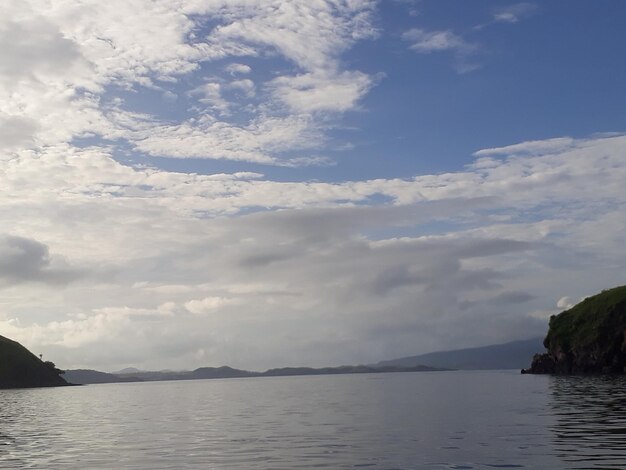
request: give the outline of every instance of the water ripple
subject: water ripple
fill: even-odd
[[[626,434],[626,377],[616,376],[598,376],[594,377],[553,377],[550,386],[552,411],[556,421],[553,427],[555,453],[571,468],[580,469],[615,468],[626,468],[626,440],[623,435]]]
[[[626,468],[626,386],[620,379],[525,376],[511,372],[458,372],[347,376],[296,377],[100,385],[54,389],[0,391],[0,469],[252,469],[375,469],[379,470],[492,469]]]

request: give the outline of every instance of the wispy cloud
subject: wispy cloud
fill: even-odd
[[[460,73],[468,72],[479,67],[479,65],[471,60],[472,56],[478,52],[478,46],[474,43],[468,42],[462,37],[449,30],[437,31],[428,31],[418,28],[414,28],[405,32],[402,36],[404,40],[410,43],[409,49],[421,54],[428,54],[442,52],[447,52],[452,54],[455,60],[455,69]]]
[[[403,33],[403,39],[411,42],[410,49],[420,53],[429,53],[445,51],[461,52],[464,53],[474,49],[474,46],[470,45],[459,36],[450,31],[434,31],[428,32],[422,29],[414,28]]]
[[[507,23],[516,23],[530,16],[536,12],[537,8],[535,4],[524,2],[496,9],[493,14],[493,21]]]
[[[537,4],[526,2],[522,2],[506,6],[499,7],[492,10],[491,16],[491,20],[487,22],[474,27],[475,30],[479,30],[491,25],[498,23],[506,23],[513,24],[528,18],[536,13],[538,9]]]

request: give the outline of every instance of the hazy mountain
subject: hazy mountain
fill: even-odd
[[[133,367],[129,367],[121,370],[112,372],[112,374],[131,374],[143,372],[143,371],[137,368]]]
[[[190,371],[167,372],[159,371],[143,371],[131,374],[112,374],[89,370],[66,370],[66,379],[72,383],[79,384],[87,384],[121,382],[182,380],[258,377],[293,376],[300,375],[323,375],[377,373],[441,371],[447,369],[418,365],[406,367],[400,366],[360,366],[348,366],[317,368],[301,367],[291,367],[271,369],[264,372],[258,372],[235,369],[227,366],[217,367],[205,367]]]
[[[521,369],[527,367],[535,354],[544,351],[543,338],[538,337],[530,339],[480,347],[434,352],[420,355],[382,361],[375,365],[384,366],[409,367],[421,364],[437,367],[466,370],[513,369]]]
[[[66,381],[72,384],[90,384],[105,383],[128,382],[133,382],[142,381],[139,378],[122,376],[117,374],[101,372],[99,371],[87,369],[77,369],[73,370],[66,370],[63,375]]]
[[[373,365],[346,366],[317,368],[301,367],[291,367],[270,369],[263,372],[259,372],[236,369],[227,366],[217,367],[204,367],[189,371],[142,371],[134,368],[130,368],[111,374],[90,370],[68,370],[64,377],[71,383],[83,384],[121,382],[205,379],[276,376],[344,374],[433,371],[455,369],[467,370],[476,369],[521,369],[529,365],[533,355],[544,350],[541,337],[532,339],[482,347],[436,352],[415,356],[383,361]]]

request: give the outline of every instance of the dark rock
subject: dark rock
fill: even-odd
[[[522,373],[551,374],[621,374],[625,372],[626,362],[626,285],[607,290],[586,299],[572,308],[552,317],[549,324],[549,330],[544,342],[547,352],[543,354],[535,354],[530,369],[524,369]]]
[[[542,354],[534,354],[530,370],[524,370],[531,373],[540,374],[551,374],[556,372],[556,363],[553,357],[548,353]]]

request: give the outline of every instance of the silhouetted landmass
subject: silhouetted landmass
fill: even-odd
[[[0,336],[0,388],[4,389],[11,388],[19,388],[42,387],[64,386],[69,384],[59,375],[63,372],[55,367],[54,363],[48,361],[44,362],[20,344],[7,338]]]
[[[126,382],[134,382],[141,381],[139,378],[125,377],[115,374],[107,373],[94,370],[84,369],[77,369],[65,371],[63,375],[66,381],[75,384],[92,384],[103,383]]]
[[[226,366],[216,368],[212,367],[207,367],[199,368],[191,372],[194,379],[228,378],[251,377],[263,375],[259,373],[236,369]]]
[[[146,371],[129,374],[109,374],[96,371],[74,370],[67,371],[66,375],[72,378],[72,382],[84,384],[147,381],[183,380],[234,378],[312,375],[347,374],[376,373],[409,372],[442,371],[447,369],[430,367],[421,365],[412,367],[396,367],[388,366],[382,367],[362,366],[346,366],[321,368],[291,367],[271,369],[264,372],[258,372],[235,369],[227,366],[217,367],[205,367],[190,371]]]
[[[125,368],[119,371],[113,372],[115,374],[131,374],[136,373],[143,372],[142,370],[132,367],[127,367],[129,368]]]
[[[280,368],[268,370],[260,375],[263,376],[284,376],[307,375],[325,375],[348,374],[379,373],[402,372],[416,372],[449,370],[450,369],[437,368],[421,365],[410,367],[405,367],[383,366],[384,367],[359,365],[357,366],[346,366],[319,368],[297,367]]]
[[[528,358],[542,348],[542,339],[539,337],[530,339],[480,347],[435,352],[379,362],[376,366],[385,366],[408,367],[424,364],[435,367],[463,370],[479,370],[520,369],[528,364]]]
[[[543,344],[548,352],[534,355],[530,369],[521,372],[528,373],[582,374],[613,373],[623,374],[626,370],[626,286],[619,286],[585,299],[577,305],[550,318],[549,330]]]

